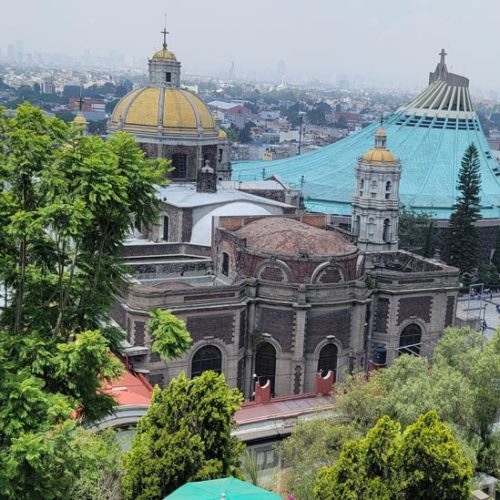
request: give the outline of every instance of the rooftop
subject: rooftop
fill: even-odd
[[[244,226],[236,232],[239,236],[246,238],[248,247],[275,254],[296,256],[302,254],[306,254],[311,257],[349,254],[354,252],[358,249],[346,240],[342,235],[335,231],[328,231],[290,218],[270,217],[265,217]]]
[[[402,168],[400,191],[401,202],[407,207],[419,211],[426,211],[441,219],[448,219],[457,197],[457,181],[460,162],[467,147],[473,142],[478,149],[480,160],[482,217],[487,218],[500,218],[500,168],[490,149],[470,99],[467,79],[450,73],[440,63],[431,77],[431,84],[414,99],[394,113],[384,118],[384,126],[388,139],[388,147],[401,162]],[[380,124],[373,124],[335,143],[313,152],[290,158],[266,162],[256,161],[233,163],[233,179],[245,181],[261,179],[264,166],[268,176],[279,175],[296,188],[300,186],[302,175],[304,180],[303,193],[306,207],[313,211],[347,215],[351,215],[351,204],[355,183],[355,168],[358,158],[372,147],[373,137]]]

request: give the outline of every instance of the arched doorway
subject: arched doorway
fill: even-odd
[[[274,395],[276,370],[276,351],[272,344],[268,342],[264,342],[259,344],[256,350],[255,365],[255,372],[261,385],[265,384],[267,380],[270,380],[271,388],[271,395]]]
[[[404,354],[420,355],[421,343],[422,331],[420,327],[416,324],[408,324],[403,330],[400,337],[399,347],[398,351],[399,355]]]
[[[334,372],[334,378],[336,377],[337,365],[338,349],[336,345],[331,343],[324,346],[321,350],[319,355],[317,371],[320,372],[323,377],[327,375],[330,370]]]
[[[219,374],[222,372],[222,356],[221,352],[217,347],[210,345],[201,348],[196,352],[192,359],[191,366],[191,378],[201,375],[204,371],[211,370]]]

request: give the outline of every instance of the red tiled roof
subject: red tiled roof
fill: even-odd
[[[149,405],[151,399],[153,388],[145,377],[141,374],[133,373],[129,368],[125,367],[123,374],[119,379],[106,383],[103,388],[104,392],[112,395],[119,405]]]

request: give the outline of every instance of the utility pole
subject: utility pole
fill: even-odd
[[[303,125],[304,117],[307,114],[303,111],[299,111],[298,114],[300,118],[300,122],[299,141],[298,151],[297,154],[299,155],[301,154],[302,144]]]

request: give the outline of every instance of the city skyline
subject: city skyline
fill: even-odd
[[[319,80],[333,82],[345,77],[409,88],[422,87],[438,60],[438,52],[444,47],[449,55],[447,61],[450,70],[469,77],[472,86],[490,90],[500,86],[500,69],[483,62],[494,59],[495,47],[487,40],[499,7],[491,0],[481,0],[482,7],[463,16],[462,9],[454,9],[452,0],[444,0],[437,5],[429,0],[410,0],[403,5],[395,0],[386,0],[376,3],[360,0],[337,7],[324,0],[307,3],[297,0],[268,3],[256,0],[251,9],[223,0],[214,4],[198,1],[187,4],[150,0],[146,8],[138,9],[130,0],[101,2],[90,0],[84,3],[48,1],[42,4],[26,0],[4,6],[5,19],[9,20],[0,34],[0,45],[4,57],[8,45],[22,39],[25,53],[58,53],[80,58],[84,54],[109,58],[110,54],[123,55],[123,65],[146,68],[147,57],[162,44],[163,13],[167,11],[168,44],[182,62],[184,73],[225,74],[235,60],[237,76],[253,77],[278,76],[280,61],[284,61],[288,76],[298,81]]]

